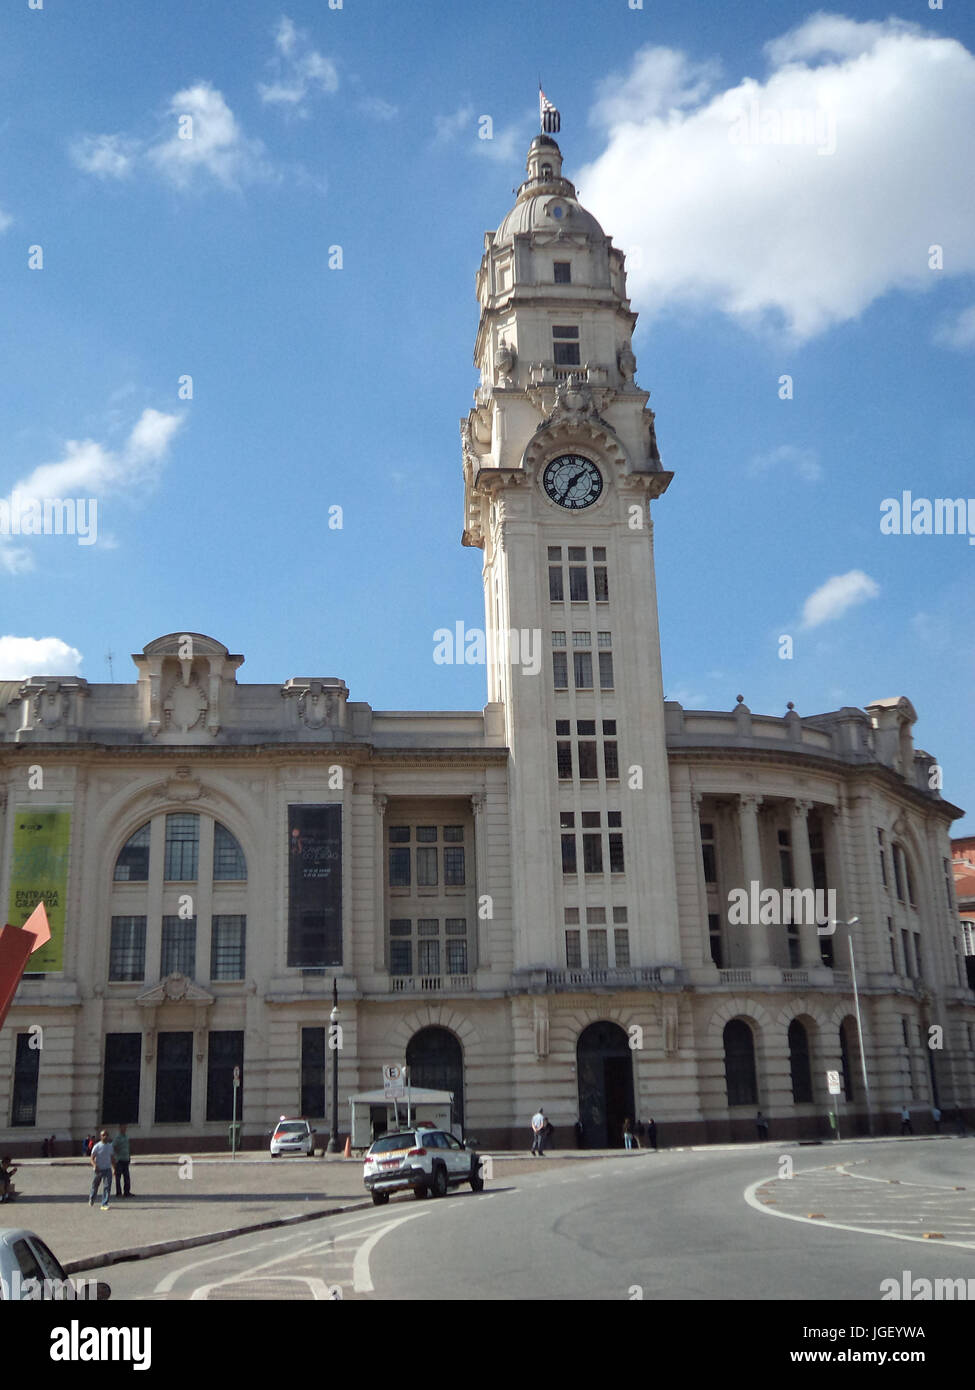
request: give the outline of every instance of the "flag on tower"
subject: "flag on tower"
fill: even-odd
[[[542,90],[541,85],[539,87],[540,128],[545,133],[552,134],[560,132],[560,114],[556,107],[549,101]]]

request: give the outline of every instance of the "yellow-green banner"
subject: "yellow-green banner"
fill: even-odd
[[[32,973],[63,971],[63,953],[69,858],[71,812],[67,810],[22,808],[15,811],[10,895],[7,921],[16,926],[22,926],[39,901],[44,900],[51,931],[51,939],[31,956],[27,969]]]

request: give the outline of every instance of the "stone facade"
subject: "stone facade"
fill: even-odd
[[[462,431],[465,544],[483,551],[489,701],[480,713],[374,712],[335,677],[293,677],[273,686],[239,683],[240,656],[203,634],[173,632],[135,654],[136,681],[115,686],[47,675],[0,685],[0,891],[13,907],[41,873],[20,842],[50,812],[71,812],[62,958],[23,982],[0,1040],[0,1141],[13,1153],[128,1119],[138,1148],[225,1143],[234,1066],[241,1067],[244,1141],[257,1145],[278,1115],[305,1113],[326,1128],[333,1042],[338,1042],[339,1130],[347,1130],[347,1096],[379,1086],[383,1064],[409,1060],[416,1084],[454,1090],[456,1119],[485,1144],[527,1146],[527,1120],[541,1102],[565,1142],[620,1143],[622,1118],[655,1119],[663,1142],[752,1136],[759,1107],[780,1137],[827,1133],[827,1071],[842,1074],[841,1122],[889,1128],[901,1105],[971,1109],[975,1095],[975,1001],[960,959],[948,829],[961,812],[941,797],[933,758],[913,748],[914,708],[902,697],[814,716],[753,714],[740,696],[733,711],[697,712],[663,700],[653,561],[653,514],[672,477],[661,464],[648,394],[637,386],[623,258],[562,177],[559,147],[545,135],[534,140],[515,208],[484,241],[475,360],[482,378]],[[329,1032],[333,979],[338,985],[340,1032]],[[853,974],[857,975],[865,1059],[858,1046]]]

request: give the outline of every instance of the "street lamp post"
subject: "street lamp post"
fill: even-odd
[[[332,1119],[331,1132],[326,1148],[326,1153],[334,1153],[338,1151],[338,1052],[336,1027],[339,1017],[337,987],[337,979],[333,977],[333,1003],[330,1015],[329,1046],[332,1050]]]
[[[830,920],[831,927],[844,926],[848,931],[848,941],[851,969],[851,976],[854,999],[856,1020],[867,1116],[868,1135],[873,1136],[873,1121],[864,1043],[859,995],[856,972],[854,947],[851,928],[861,920],[857,915],[846,921]]]

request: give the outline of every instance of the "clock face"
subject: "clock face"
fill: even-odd
[[[557,504],[567,509],[583,509],[595,503],[603,491],[603,478],[597,466],[587,458],[574,454],[565,454],[551,461],[545,468],[542,480],[546,494]]]

